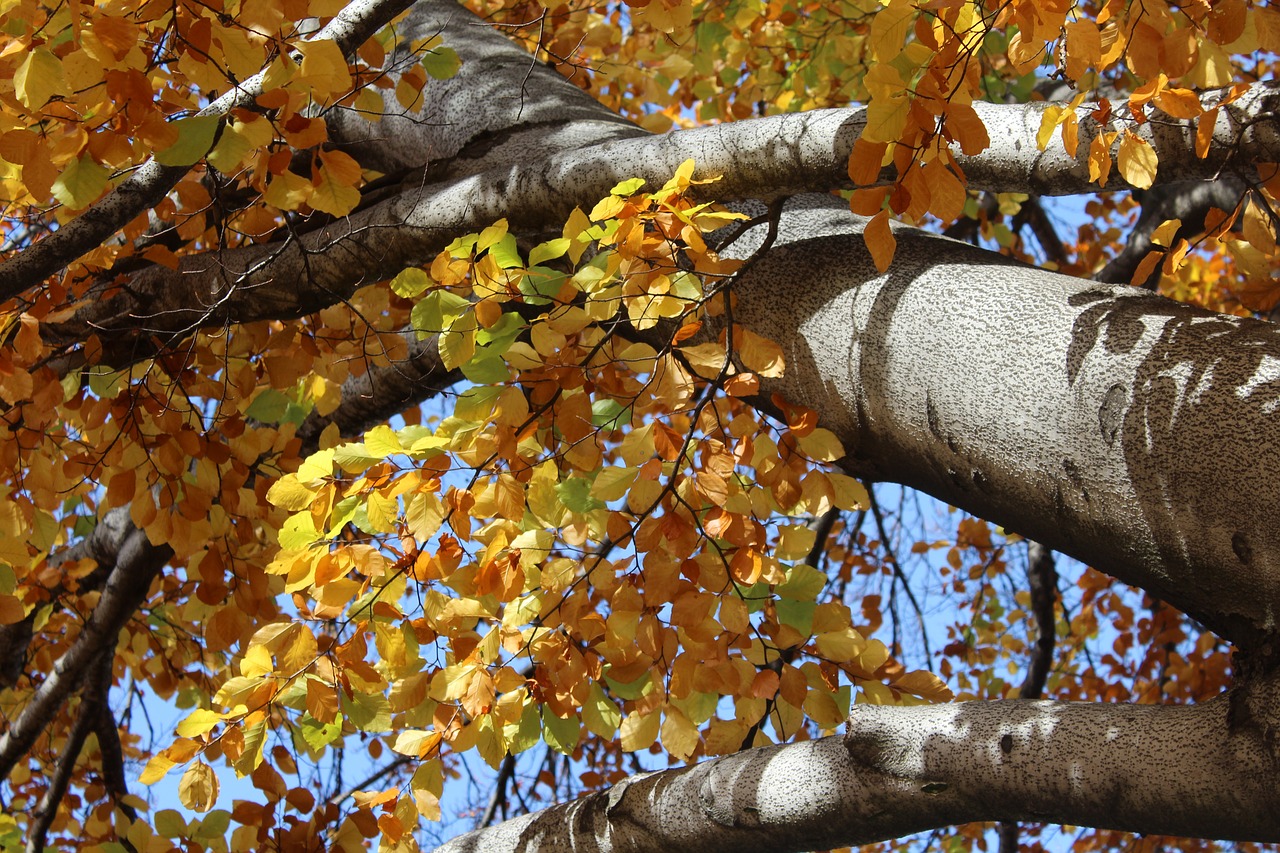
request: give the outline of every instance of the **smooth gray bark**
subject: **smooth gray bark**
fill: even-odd
[[[631,777],[608,790],[459,837],[437,848],[437,853],[654,853],[683,850],[716,853],[747,850],[781,853],[871,843],[969,821],[1046,821],[1165,835],[1203,835],[1222,839],[1272,841],[1280,837],[1280,794],[1275,787],[1273,754],[1260,747],[1259,733],[1232,724],[1232,699],[1225,697],[1197,707],[1175,707],[1020,701],[980,702],[914,707],[856,706],[845,736],[748,750],[690,767]]]

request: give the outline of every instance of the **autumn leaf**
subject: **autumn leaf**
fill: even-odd
[[[889,225],[888,211],[880,211],[868,221],[863,232],[864,240],[878,271],[882,273],[888,269],[896,249],[896,240]]]
[[[185,771],[179,783],[178,790],[179,799],[184,806],[194,811],[203,813],[212,809],[218,797],[219,785],[217,777],[210,766],[202,761],[195,761]]]

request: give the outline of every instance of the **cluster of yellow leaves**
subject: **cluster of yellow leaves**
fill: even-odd
[[[352,65],[332,39],[305,40],[300,20],[326,21],[344,8],[343,0],[292,0],[288,3],[159,3],[146,0],[46,6],[31,0],[5,0],[0,35],[0,198],[10,219],[41,216],[55,201],[57,223],[75,217],[151,156],[165,166],[192,166],[205,161],[220,174],[221,192],[239,197],[229,233],[257,237],[271,233],[281,224],[280,211],[317,211],[342,216],[358,203],[362,170],[347,154],[318,150],[327,139],[326,124],[315,108],[342,104],[373,118],[387,110],[381,90],[392,86],[381,70],[395,45],[392,28],[363,44]],[[205,213],[214,202],[201,165],[151,215],[172,224],[185,243],[208,237]],[[451,51],[430,42],[413,46],[425,60],[398,79],[393,97],[406,107],[416,104],[428,73],[448,77],[457,62]],[[200,112],[210,101],[261,71],[264,89],[253,104],[220,116]],[[79,263],[102,268],[129,251],[150,222],[144,215],[126,229],[127,239],[90,253]],[[174,264],[174,247],[153,243],[142,252],[151,261]]]
[[[150,782],[187,763],[180,791],[190,809],[213,808],[217,795],[207,763],[221,756],[241,775],[263,775],[273,731],[311,758],[353,733],[364,732],[418,765],[409,786],[366,796],[357,814],[392,843],[424,817],[436,819],[449,755],[473,750],[492,765],[541,743],[572,756],[601,742],[626,751],[659,749],[681,762],[837,727],[856,694],[870,702],[911,702],[948,696],[936,677],[903,670],[880,641],[866,637],[823,573],[804,562],[817,541],[809,520],[831,510],[865,507],[863,487],[825,465],[844,454],[834,435],[816,425],[814,413],[779,402],[788,423],[772,427],[739,400],[785,368],[779,347],[723,320],[736,266],[709,250],[704,234],[741,217],[685,200],[694,165],[687,162],[671,181],[651,194],[627,180],[589,212],[575,211],[558,238],[524,249],[502,222],[453,243],[425,269],[405,270],[388,287],[412,303],[412,322],[472,384],[439,424],[374,427],[359,442],[331,444],[273,483],[265,497],[288,514],[267,572],[293,593],[299,619],[269,621],[242,642],[234,674],[177,728],[178,741],[151,759],[143,779]]]
[[[1061,77],[1079,91],[1070,106],[1051,106],[1043,112],[1041,147],[1059,130],[1067,152],[1076,155],[1079,119],[1087,114],[1104,125],[1087,150],[1091,177],[1104,187],[1114,166],[1132,187],[1150,187],[1158,167],[1155,151],[1133,130],[1149,119],[1152,107],[1169,117],[1196,121],[1200,150],[1205,151],[1222,103],[1205,110],[1196,92],[1251,82],[1262,74],[1238,58],[1278,53],[1280,17],[1273,9],[1239,0],[1183,5],[1160,2],[1131,6],[1115,3],[1077,4],[1031,0],[994,4],[962,0],[935,4],[901,0],[841,0],[836,3],[776,0],[628,2],[625,14],[614,4],[476,2],[514,25],[538,23],[526,30],[531,44],[609,105],[624,112],[644,104],[633,118],[658,133],[693,117],[702,122],[860,102],[867,105],[867,126],[849,162],[854,211],[872,217],[865,236],[876,265],[886,269],[896,248],[888,217],[919,223],[928,215],[947,223],[966,212],[966,177],[953,159],[952,148],[973,155],[987,148],[987,132],[972,110],[973,101],[1034,100],[1036,84],[1047,76]],[[1124,115],[1082,106],[1096,90],[1111,84],[1130,94]],[[1254,305],[1270,297],[1248,296]]]

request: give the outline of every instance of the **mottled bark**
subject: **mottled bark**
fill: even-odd
[[[911,707],[857,706],[845,736],[744,751],[690,767],[632,777],[607,790],[490,828],[467,833],[436,849],[438,853],[595,853],[656,853],[660,851],[785,853],[870,843],[969,821],[1042,821],[1168,835],[1193,835],[1238,840],[1280,840],[1280,795],[1274,785],[1275,754],[1260,732],[1233,724],[1233,697],[1224,697],[1199,707],[1177,707],[1014,701]]]

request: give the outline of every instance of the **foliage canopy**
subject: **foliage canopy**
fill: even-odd
[[[964,514],[935,517],[907,494],[866,488],[840,468],[846,450],[821,419],[821,400],[787,401],[768,390],[789,368],[785,347],[735,319],[735,286],[756,256],[727,249],[746,226],[769,225],[761,252],[776,238],[778,185],[753,194],[684,156],[659,179],[629,176],[508,217],[479,203],[420,225],[396,199],[484,174],[484,149],[511,127],[461,126],[446,102],[489,73],[446,29],[412,30],[402,2],[114,0],[79,5],[0,0],[0,192],[5,254],[0,264],[0,713],[0,849],[53,844],[81,849],[414,849],[475,756],[499,772],[502,812],[516,796],[553,800],[618,781],[637,768],[684,762],[836,731],[853,705],[1017,697],[1182,703],[1218,695],[1232,676],[1228,645],[1161,602],[1091,569],[1047,566],[1019,536]],[[891,270],[903,220],[1076,276],[1106,275],[1217,311],[1248,316],[1275,308],[1276,169],[1162,160],[1162,127],[1186,134],[1199,161],[1213,163],[1229,106],[1252,97],[1280,54],[1280,12],[1259,3],[701,0],[561,4],[476,0],[471,9],[529,51],[528,74],[541,63],[648,133],[863,104],[858,135],[825,190],[844,192],[877,268]],[[970,180],[985,156],[1002,153],[986,104],[1034,103],[1038,150],[1079,165],[1069,183],[1038,186],[1043,193],[1096,192],[1066,232],[1038,194]],[[1133,224],[1142,191],[1209,170],[1243,183],[1231,202]],[[383,120],[404,117],[467,141],[405,162]],[[175,730],[147,728],[147,696],[184,710]],[[171,771],[183,809],[144,798]],[[1125,843],[1101,829],[1076,838],[1080,851]],[[256,800],[219,793],[230,777],[249,777]],[[955,845],[981,844],[987,826],[957,827]],[[557,150],[526,152],[531,174]]]

